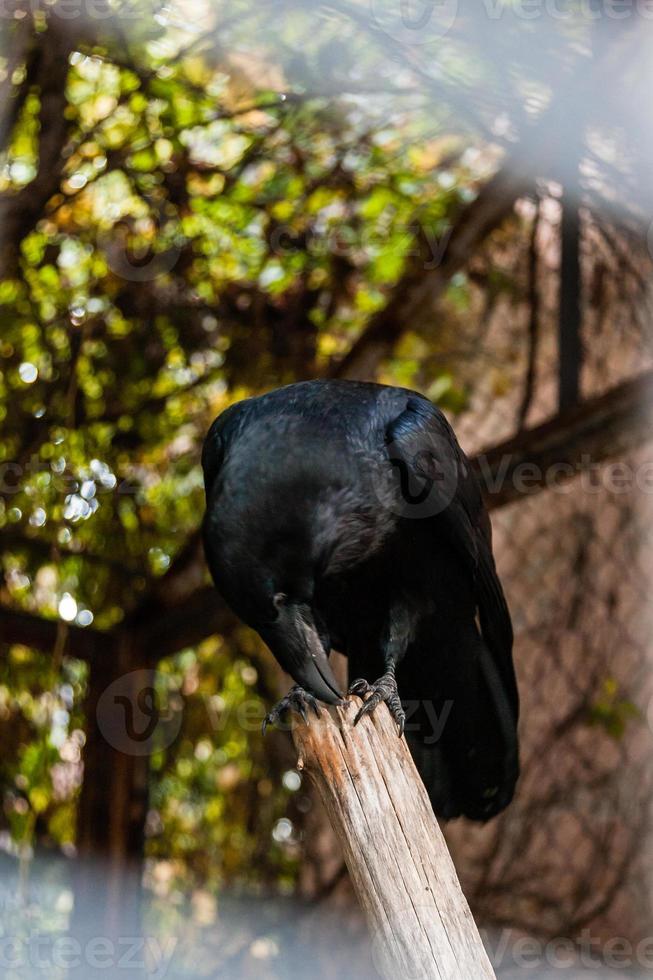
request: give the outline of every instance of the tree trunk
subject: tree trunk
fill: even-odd
[[[5,149],[14,123],[18,118],[29,90],[33,87],[38,91],[40,106],[38,120],[38,172],[32,181],[18,190],[6,190],[0,193],[0,277],[5,278],[19,277],[20,244],[45,214],[48,201],[58,191],[66,162],[64,152],[70,126],[65,110],[67,106],[66,86],[69,72],[69,59],[79,40],[80,28],[78,22],[63,18],[55,5],[46,19],[47,30],[37,31],[30,18],[25,18],[26,24],[16,34],[12,54],[18,65],[22,59],[26,61],[25,83],[13,91],[10,85],[5,87],[10,100],[0,120],[1,149]]]
[[[88,937],[100,934],[111,938],[128,934],[138,935],[139,912],[145,824],[148,802],[149,755],[146,744],[130,736],[129,723],[137,708],[141,692],[152,685],[152,667],[145,665],[127,634],[116,638],[113,650],[104,657],[91,660],[85,714],[84,773],[77,820],[77,847],[80,860],[76,863],[73,935]],[[136,729],[143,726],[139,716]],[[84,979],[92,974],[87,970]]]
[[[356,893],[366,915],[372,936],[372,955],[377,968],[383,977],[402,978],[412,977],[457,980],[488,980],[494,973],[458,881],[447,847],[404,739],[398,738],[396,726],[383,705],[370,717],[366,715],[355,729],[352,724],[357,700],[347,707],[334,709],[334,715],[324,709],[319,719],[312,715],[307,723],[293,719],[293,735],[299,756],[298,767],[313,777],[342,847]]]
[[[577,404],[580,399],[580,381],[582,358],[581,317],[581,223],[579,211],[579,184],[570,183],[564,189],[562,201],[560,276],[559,297],[559,412],[563,411]]]

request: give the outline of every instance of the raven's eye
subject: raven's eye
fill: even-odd
[[[288,601],[288,597],[285,593],[281,592],[274,595],[273,600],[274,605],[278,609],[285,606]]]

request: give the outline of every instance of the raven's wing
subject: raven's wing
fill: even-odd
[[[215,545],[215,540],[217,533],[214,509],[211,504],[216,492],[216,484],[224,458],[225,452],[224,438],[221,434],[222,423],[220,415],[212,424],[204,442],[201,461],[203,470],[206,500],[207,505],[202,523],[202,537],[205,555],[213,580],[217,583],[219,576],[219,567]]]
[[[203,470],[205,487],[207,498],[221,467],[224,456],[224,441],[220,433],[220,427],[216,424],[220,422],[220,416],[211,426],[204,442],[201,461]]]
[[[518,694],[512,658],[513,633],[510,616],[493,557],[490,521],[482,499],[480,488],[469,463],[444,415],[426,399],[414,397],[408,399],[405,410],[389,424],[386,430],[386,445],[390,461],[399,471],[401,486],[401,507],[405,507],[407,516],[419,516],[436,521],[472,574],[482,634],[493,659],[485,664],[484,674],[498,707],[507,699],[513,728],[517,721],[519,708]]]

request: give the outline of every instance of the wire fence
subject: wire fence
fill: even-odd
[[[650,935],[650,830],[652,777],[650,759],[653,738],[652,631],[650,594],[651,497],[641,489],[644,476],[652,470],[650,444],[624,459],[595,468],[592,483],[587,475],[507,506],[493,515],[497,560],[513,614],[516,638],[515,656],[522,700],[521,735],[523,773],[515,801],[500,818],[484,828],[452,823],[446,833],[469,900],[482,922],[549,936],[574,936],[589,928],[599,941],[619,936],[637,942]]]
[[[507,927],[542,936],[579,936],[589,929],[596,942],[649,940],[652,932],[650,834],[653,781],[650,760],[653,738],[653,614],[650,600],[653,493],[653,443],[598,464],[554,487],[530,493],[492,513],[496,559],[514,620],[516,665],[521,695],[522,776],[515,801],[501,817],[484,828],[456,821],[445,829],[467,895],[479,920],[490,927]],[[519,202],[520,232],[474,261],[479,293],[460,336],[453,369],[471,393],[464,411],[452,420],[467,454],[478,453],[513,436],[518,428],[534,426],[556,414],[558,362],[557,323],[560,206],[553,187],[545,186],[537,200]],[[647,244],[582,211],[583,298],[581,391],[584,399],[599,395],[651,368],[650,279],[651,256]],[[487,289],[488,279],[513,283],[510,291]]]

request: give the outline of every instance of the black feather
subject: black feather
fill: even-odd
[[[211,427],[202,456],[208,501],[203,536],[211,571],[224,596],[242,618],[259,631],[286,670],[318,696],[333,701],[337,690],[326,659],[331,646],[349,656],[350,676],[375,681],[391,661],[408,716],[406,734],[437,813],[445,819],[463,814],[484,821],[503,809],[512,797],[518,775],[518,695],[512,659],[512,625],[494,562],[489,521],[476,478],[446,419],[434,405],[413,391],[371,384],[332,381],[298,383],[231,407]],[[280,609],[274,598],[281,593],[287,597]]]

